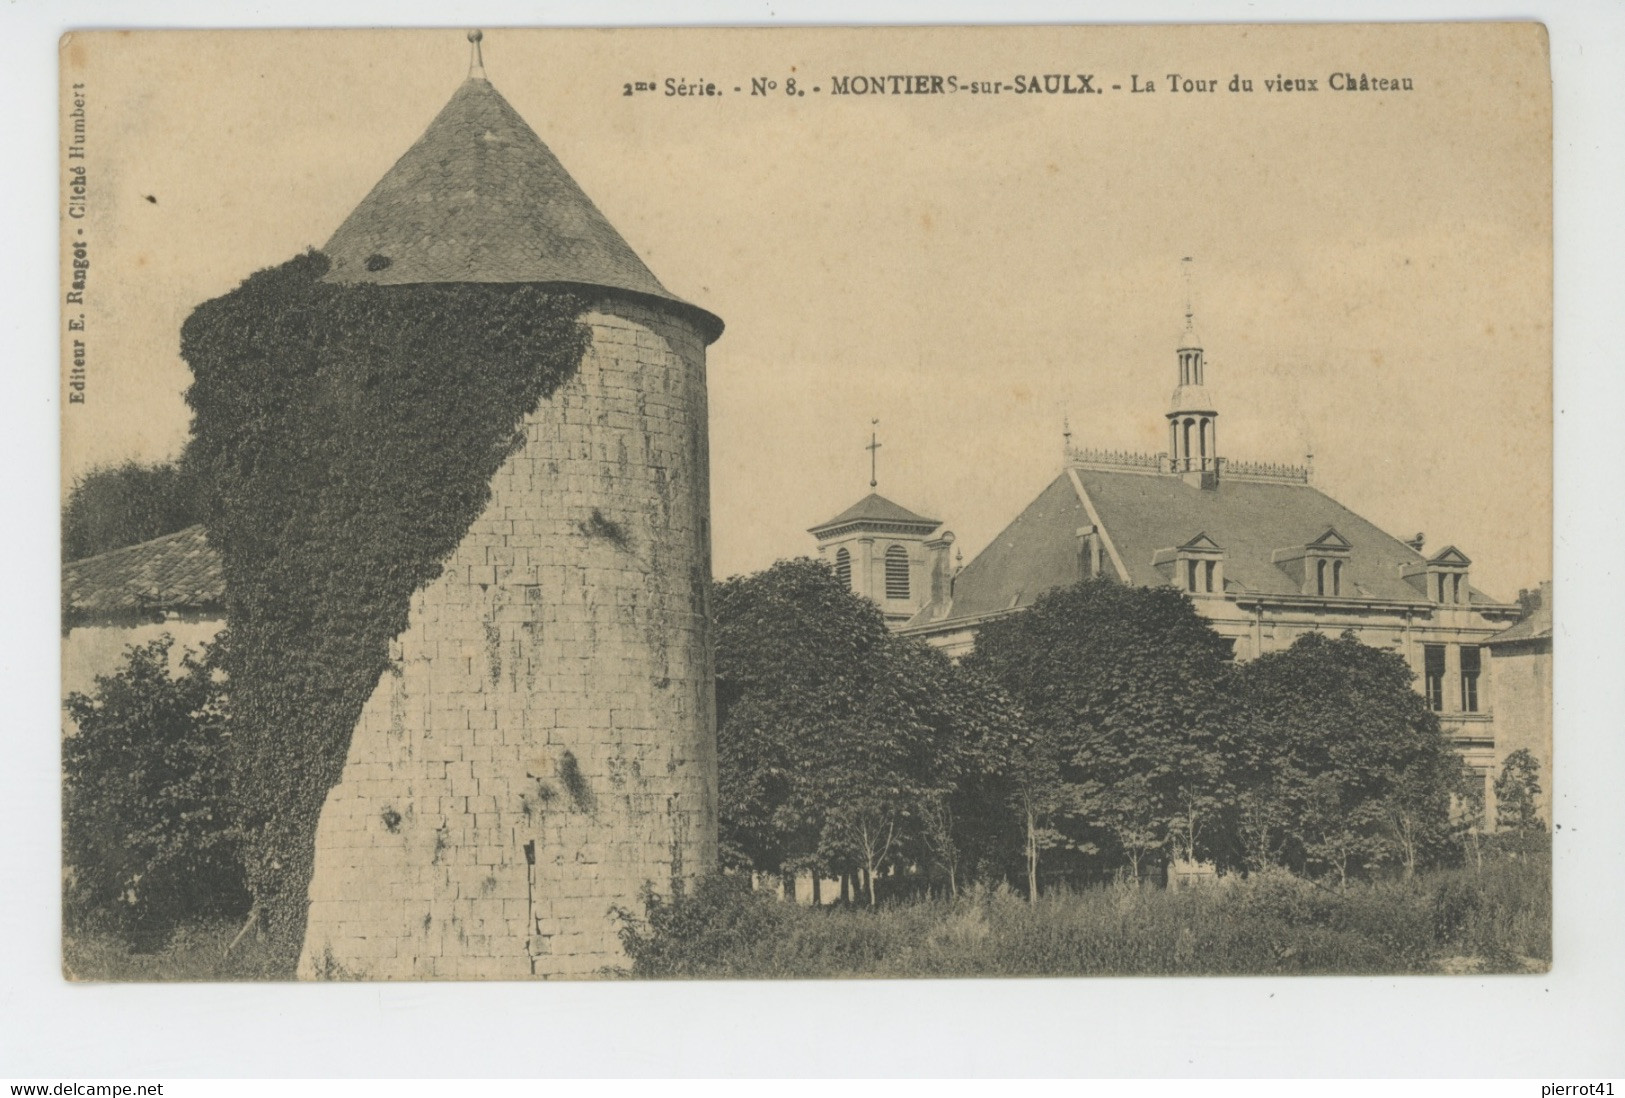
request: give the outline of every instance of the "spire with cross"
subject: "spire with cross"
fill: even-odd
[[[1191,276],[1191,267],[1194,257],[1186,256],[1181,259],[1184,285],[1185,306],[1184,311],[1187,327],[1193,325],[1193,306]]]
[[[872,419],[871,443],[865,448],[871,453],[871,476],[870,485],[871,489],[877,488],[877,453],[882,444],[878,442],[877,431],[873,429],[878,427],[878,419]]]

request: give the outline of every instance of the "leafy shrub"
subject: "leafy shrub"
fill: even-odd
[[[230,734],[224,706],[224,687],[215,674],[219,642],[201,658],[188,649],[172,674],[172,639],[167,635],[145,645],[128,647],[122,666],[112,675],[98,677],[93,694],[71,693],[64,706],[77,728],[63,742],[64,806],[65,920],[70,928],[103,928],[138,946],[152,946],[188,919],[242,916],[249,905],[240,855],[240,837],[233,820],[225,756]]]
[[[644,913],[641,919],[625,909],[616,908],[614,913],[621,923],[620,940],[633,966],[633,975],[645,977],[686,977],[717,974],[716,967],[728,958],[750,953],[758,944],[780,930],[790,909],[766,894],[753,892],[747,878],[715,874],[702,878],[691,893],[679,889],[668,899],[646,886],[642,898]]]

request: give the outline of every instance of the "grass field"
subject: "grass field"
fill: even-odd
[[[634,975],[658,977],[760,978],[1457,973],[1545,971],[1551,965],[1550,857],[1525,855],[1398,881],[1352,884],[1342,892],[1278,872],[1201,889],[1103,888],[1045,896],[1035,905],[1007,891],[883,905],[878,909],[813,909],[718,889],[646,914],[630,944]]]
[[[774,978],[1465,973],[1545,971],[1551,962],[1550,858],[1541,854],[1487,860],[1482,867],[1440,870],[1406,881],[1355,883],[1342,892],[1278,872],[1205,888],[1177,890],[1123,887],[1052,893],[1035,905],[1006,890],[978,891],[953,900],[925,899],[884,904],[878,909],[800,907],[722,884],[633,920],[630,976],[732,979]],[[262,980],[269,969],[251,933],[224,959],[238,925],[185,927],[159,950],[135,953],[107,935],[69,935],[64,942],[64,970],[72,980]]]

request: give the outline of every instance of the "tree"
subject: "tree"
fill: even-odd
[[[970,669],[941,661],[937,666],[947,671],[938,711],[944,716],[944,734],[938,737],[938,773],[948,792],[926,802],[928,814],[940,802],[944,830],[931,849],[935,863],[947,873],[950,892],[956,894],[961,879],[1002,880],[1007,876],[1021,845],[1022,821],[1015,811],[1022,777],[1016,770],[1030,742],[1017,707],[996,683]]]
[[[1362,645],[1350,632],[1336,639],[1309,632],[1284,651],[1267,654],[1236,671],[1244,718],[1233,726],[1226,752],[1247,822],[1241,828],[1253,868],[1275,861],[1297,871],[1319,870],[1345,881],[1350,869],[1396,859],[1408,871],[1449,843],[1451,801],[1460,786],[1461,765],[1424,700],[1411,687],[1412,672],[1401,656]]]
[[[141,463],[131,460],[120,464],[99,466],[79,476],[72,485],[62,511],[62,558],[68,562],[177,532],[202,520],[196,481],[178,462]]]
[[[1539,766],[1532,753],[1525,749],[1518,749],[1508,755],[1494,783],[1496,802],[1496,830],[1521,836],[1545,832],[1545,823],[1539,815],[1537,799],[1541,791],[1539,780]]]
[[[891,635],[877,606],[846,588],[826,564],[804,558],[779,562],[764,572],[725,581],[716,590],[720,830],[723,846],[736,865],[778,874],[803,867],[832,872],[856,871],[867,881],[868,901],[876,902],[875,879],[888,865],[928,863],[942,867],[952,888],[957,888],[961,850],[983,850],[983,814],[961,796],[962,783],[992,782],[1010,729],[1002,698],[979,683],[963,680],[940,651]]]
[[[1016,794],[1024,820],[1030,894],[1036,894],[1040,850],[1060,848],[1084,855],[1100,852],[1127,863],[1137,877],[1144,861],[1179,835],[1190,856],[1203,846],[1202,815],[1215,798],[1220,768],[1216,754],[1224,704],[1220,688],[1228,655],[1227,645],[1197,613],[1184,595],[1170,588],[1135,588],[1098,578],[1044,594],[1029,610],[985,623],[965,668],[996,680],[1019,706],[1028,739],[1015,762]]]
[[[229,736],[224,687],[216,672],[218,641],[201,657],[187,649],[172,674],[172,639],[167,634],[152,642],[127,648],[122,666],[112,675],[98,677],[93,694],[70,693],[64,706],[76,727],[63,741],[65,914],[70,925],[108,927],[139,943],[161,937],[186,919],[204,916],[241,918],[248,905],[239,836],[232,815],[226,754]]]
[[[825,823],[816,770],[835,763],[837,753],[830,742],[835,730],[858,720],[874,684],[875,661],[888,636],[879,608],[844,588],[825,565],[806,558],[779,562],[763,572],[718,583],[713,599],[715,621],[719,779],[719,820],[722,845],[738,865],[776,874],[816,856]]]

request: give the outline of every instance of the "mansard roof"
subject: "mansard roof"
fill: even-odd
[[[522,118],[484,77],[470,76],[423,133],[350,214],[322,249],[331,262],[327,280],[390,285],[439,282],[534,283],[613,290],[675,308],[697,323],[710,341],[721,333],[720,319],[672,295],[657,279]]]
[[[1097,522],[1104,532],[1104,571],[1134,585],[1159,585],[1166,581],[1154,566],[1158,551],[1190,545],[1200,533],[1224,549],[1227,593],[1300,596],[1302,583],[1277,564],[1273,555],[1281,546],[1337,545],[1326,537],[1331,533],[1350,547],[1349,598],[1384,601],[1423,602],[1402,572],[1424,562],[1421,554],[1309,484],[1221,478],[1216,488],[1202,489],[1177,476],[1076,467],[1061,474],[956,577],[951,605],[927,607],[909,623],[913,627],[981,617],[1027,606],[1048,590],[1077,582],[1080,574],[1079,533]],[[1474,589],[1473,602],[1494,602]]]
[[[878,523],[919,527],[925,532],[933,530],[941,524],[940,520],[921,516],[871,491],[868,496],[831,519],[809,528],[809,532],[817,535],[831,532],[840,527],[859,524]]]
[[[196,525],[162,537],[65,564],[61,572],[65,613],[70,617],[125,614],[174,610],[217,610],[223,603],[225,586],[219,555],[208,545],[202,525]]]

